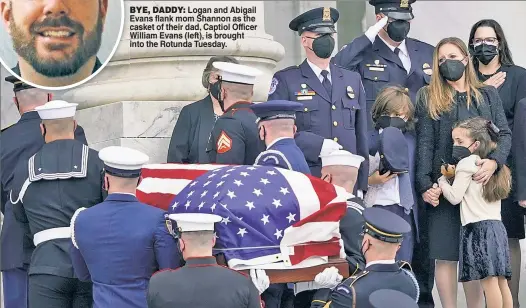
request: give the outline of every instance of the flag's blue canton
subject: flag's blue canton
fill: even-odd
[[[279,246],[285,229],[300,220],[299,203],[293,191],[286,178],[273,167],[257,166],[229,166],[216,169],[201,176],[188,185],[174,198],[169,209],[169,213],[211,213],[219,215],[224,219],[216,225],[216,249],[226,248],[273,247]],[[280,253],[279,248],[228,250],[224,251],[227,261],[233,258],[245,260]]]

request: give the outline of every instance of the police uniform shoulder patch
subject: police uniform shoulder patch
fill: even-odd
[[[216,144],[217,152],[217,153],[222,154],[227,152],[231,150],[232,146],[232,140],[225,131],[221,131],[221,132],[218,139]]]
[[[270,95],[274,93],[276,89],[279,82],[277,78],[274,77],[271,82],[271,83],[268,95]]]

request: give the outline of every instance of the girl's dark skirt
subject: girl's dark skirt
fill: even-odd
[[[468,224],[461,227],[460,238],[459,282],[463,282],[479,280],[489,277],[498,276],[510,279],[512,274],[511,270],[510,259],[506,229],[500,220],[487,220]]]

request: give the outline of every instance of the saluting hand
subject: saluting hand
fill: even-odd
[[[485,85],[493,86],[496,88],[503,84],[506,78],[506,72],[500,72],[494,75],[484,82]]]
[[[374,42],[375,38],[381,30],[388,22],[388,17],[386,16],[380,20],[375,24],[368,28],[365,34],[370,41],[373,42]]]

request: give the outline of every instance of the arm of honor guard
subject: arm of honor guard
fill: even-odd
[[[243,165],[245,160],[246,146],[244,133],[244,129],[239,121],[235,119],[225,119],[220,123],[216,121],[216,125],[219,125],[220,132],[215,144],[216,151],[217,151],[215,163],[222,164]]]
[[[325,288],[326,289],[319,289],[314,295],[313,299],[311,303],[311,308],[354,308],[353,298],[352,287],[349,287],[342,283],[333,290]]]
[[[180,253],[177,241],[174,238],[168,231],[166,224],[166,220],[163,214],[160,218],[156,229],[154,235],[154,250],[157,263],[159,270],[168,269],[174,269],[178,268],[182,266]]]
[[[69,251],[75,275],[81,281],[87,282],[91,280],[90,272],[78,246],[76,239],[76,235],[75,226],[77,222],[79,214],[86,208],[80,208],[75,211],[72,217],[70,224],[71,236],[71,243]]]
[[[359,75],[357,75],[360,84],[359,95],[359,101],[360,109],[356,113],[356,119],[355,126],[356,136],[357,154],[365,158],[361,165],[359,169],[358,182],[358,189],[363,191],[367,191],[368,187],[369,161],[369,152],[368,123],[368,116],[366,102],[366,94],[364,89],[363,84]]]
[[[368,37],[364,34],[352,40],[349,44],[343,46],[340,50],[335,56],[332,60],[335,65],[351,70],[356,71],[359,65],[363,60],[363,55],[365,50],[372,45],[371,41],[367,38]]]
[[[281,77],[282,73],[280,72],[276,72],[278,73],[275,73],[272,79],[268,95],[268,99],[266,100],[290,100],[288,88],[286,83],[286,79]]]

